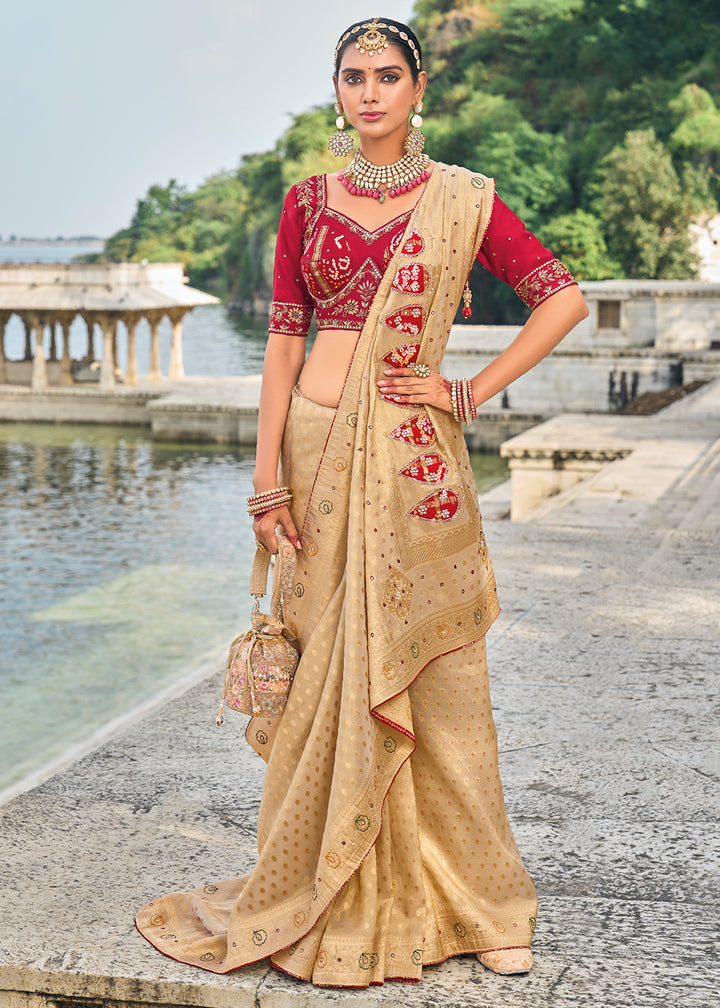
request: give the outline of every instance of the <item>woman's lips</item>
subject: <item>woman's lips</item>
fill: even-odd
[[[365,112],[361,113],[361,117],[367,122],[373,122],[377,121],[383,117],[385,113],[379,112]]]

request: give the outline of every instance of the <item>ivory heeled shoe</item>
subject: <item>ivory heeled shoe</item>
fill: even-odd
[[[515,948],[476,953],[478,959],[483,966],[499,975],[511,975],[528,973],[532,968],[534,960],[532,952],[526,948]]]

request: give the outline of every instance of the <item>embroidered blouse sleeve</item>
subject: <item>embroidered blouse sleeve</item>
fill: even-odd
[[[284,200],[276,247],[273,277],[273,298],[270,314],[269,332],[307,337],[313,310],[313,303],[301,273],[300,261],[303,250],[303,223],[300,209],[298,205],[296,187],[292,186]]]
[[[477,257],[478,261],[495,276],[513,287],[517,294],[532,310],[557,291],[576,283],[572,275],[536,237],[526,229],[522,221],[495,195],[491,217]]]

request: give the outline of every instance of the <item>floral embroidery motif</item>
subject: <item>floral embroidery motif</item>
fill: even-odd
[[[269,326],[269,331],[286,335],[296,335],[305,336],[310,325],[313,309],[306,305],[278,302],[274,301],[271,306]]]
[[[410,336],[415,337],[421,333],[424,323],[422,307],[419,305],[408,305],[390,314],[383,319],[383,323],[389,327]]]
[[[335,869],[341,864],[341,859],[339,855],[334,851],[330,851],[325,857],[326,862],[330,868]]]
[[[448,626],[445,622],[437,624],[436,629],[436,634],[439,640],[445,640],[448,636],[450,631]]]
[[[426,290],[428,279],[428,271],[426,266],[421,263],[404,264],[399,267],[392,285],[392,289],[409,294],[422,294]]]
[[[463,924],[458,921],[454,926],[454,930],[459,937],[465,937],[467,932]]]
[[[333,465],[335,471],[339,472],[343,472],[347,467],[347,460],[341,456],[335,458]]]
[[[504,925],[497,921],[493,920],[492,923],[495,929],[500,933],[505,933],[506,929]]]
[[[391,754],[395,752],[397,747],[396,741],[391,737],[387,737],[384,741],[383,745],[386,751]]]
[[[412,962],[416,965],[422,965],[423,954],[421,949],[413,950],[411,958],[412,958]]]
[[[424,241],[420,235],[416,230],[413,230],[402,247],[402,254],[406,256],[416,256],[423,252],[425,247]]]
[[[411,603],[413,586],[411,581],[400,571],[391,571],[386,581],[384,597],[384,605],[399,617],[405,619],[409,616]]]
[[[213,884],[208,884],[203,888],[203,892],[207,894],[213,894],[217,892],[218,887]]]
[[[534,270],[516,284],[515,290],[518,296],[533,310],[551,295],[562,289],[575,283],[574,278],[560,261],[555,258],[533,269]]]
[[[426,414],[420,414],[405,421],[393,430],[389,436],[409,444],[428,446],[435,440],[435,432],[432,423]]]
[[[331,513],[333,509],[333,505],[332,502],[326,499],[321,501],[318,505],[318,509],[322,514],[327,515]]]
[[[359,958],[359,964],[362,969],[369,969],[377,965],[379,961],[379,956],[375,953],[362,953]]]
[[[358,815],[355,820],[355,826],[357,830],[361,832],[365,832],[369,829],[370,825],[370,819],[365,815]]]
[[[458,496],[450,489],[444,488],[427,497],[412,509],[408,514],[429,521],[446,521],[452,519],[458,511],[460,502]]]
[[[294,915],[293,922],[295,927],[299,928],[305,923],[306,917],[304,912],[300,911]]]
[[[217,958],[213,953],[207,952],[199,957],[200,961],[213,961]]]
[[[413,658],[416,659],[419,657],[420,652],[420,648],[418,643],[415,641],[410,644],[410,651]]]
[[[389,366],[395,368],[407,367],[416,362],[418,357],[420,347],[419,344],[404,344],[394,348],[383,356],[381,360]]]
[[[400,470],[400,474],[419,482],[430,483],[439,483],[447,477],[449,470],[447,462],[436,453],[427,453],[417,458]]]
[[[149,924],[153,927],[159,927],[163,926],[166,922],[166,917],[162,914],[156,914],[150,918]]]
[[[393,663],[388,661],[384,663],[383,668],[383,673],[388,680],[392,682],[396,679],[398,672],[397,666]]]
[[[252,932],[252,941],[256,946],[260,946],[264,944],[267,940],[268,935],[266,931],[262,929],[257,929]]]
[[[260,729],[256,734],[256,740],[258,744],[263,745],[267,744],[268,740],[268,736],[266,732]]]
[[[316,965],[320,970],[326,967],[328,959],[327,954],[324,950],[319,950],[316,960]]]

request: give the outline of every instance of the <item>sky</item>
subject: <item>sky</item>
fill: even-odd
[[[0,79],[0,236],[46,237],[88,235],[106,237],[129,222],[137,201],[153,183],[165,184],[172,178],[191,188],[218,171],[235,169],[242,154],[270,149],[296,113],[332,99],[332,57],[338,38],[353,22],[377,13],[363,0],[123,0],[28,0],[2,4]],[[378,13],[405,23],[412,15],[413,0],[383,0]],[[328,136],[335,128],[329,117]]]

